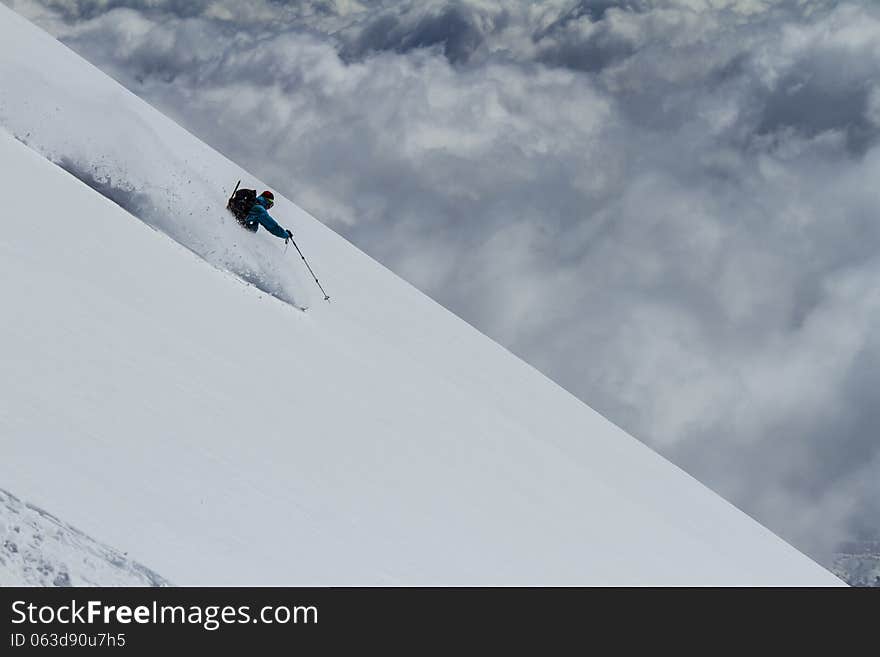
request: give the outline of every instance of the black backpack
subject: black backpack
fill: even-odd
[[[228,201],[227,208],[236,218],[241,223],[245,226],[247,217],[256,200],[257,195],[256,190],[250,189],[238,189]]]

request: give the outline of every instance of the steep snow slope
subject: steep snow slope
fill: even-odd
[[[0,6],[0,160],[6,188],[18,191],[4,213],[0,242],[0,363],[0,484],[180,584],[839,584],[839,580],[529,367],[409,286],[284,199],[276,205],[278,217],[292,228],[335,302],[324,304],[299,261],[263,232],[252,237],[228,220],[214,191],[240,176],[234,165],[150,108],[43,33]],[[63,164],[190,249],[182,248],[44,158]],[[223,270],[229,269],[283,298],[312,304],[306,315]],[[93,161],[105,168],[90,178]]]

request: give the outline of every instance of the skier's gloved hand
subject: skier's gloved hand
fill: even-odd
[[[287,236],[287,238],[285,238],[285,243],[289,242],[287,241],[293,238],[292,233],[289,229],[288,229],[286,230]]]

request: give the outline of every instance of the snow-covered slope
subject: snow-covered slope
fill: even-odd
[[[299,259],[263,231],[254,236],[238,228],[223,211],[223,192],[242,175],[236,167],[24,20],[0,5],[0,158],[5,188],[17,192],[4,202],[0,240],[0,484],[180,584],[834,584],[839,580],[522,362],[370,259],[283,198],[273,213],[292,230],[334,301],[325,304]],[[48,157],[117,200],[146,224],[48,160]],[[312,307],[304,313],[263,291]]]
[[[108,546],[103,545],[40,508],[27,503],[0,488],[0,587],[18,585],[43,586],[168,586],[168,582],[154,572]]]

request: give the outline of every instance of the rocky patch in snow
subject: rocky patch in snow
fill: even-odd
[[[168,586],[169,582],[148,568],[110,547],[102,544],[36,506],[24,502],[5,490],[0,489],[0,586]]]

